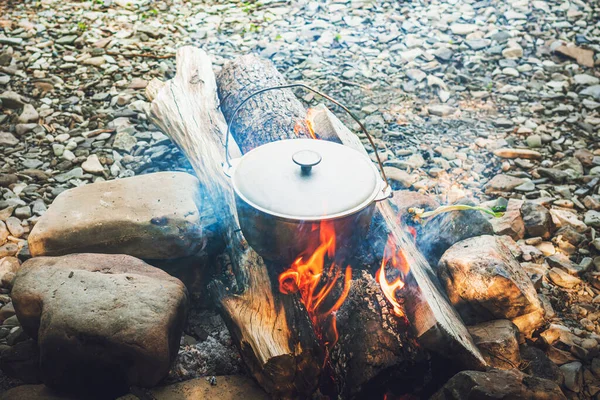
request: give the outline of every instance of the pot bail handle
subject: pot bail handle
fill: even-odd
[[[235,109],[228,124],[225,140],[225,157],[227,165],[230,169],[232,166],[231,161],[229,156],[228,147],[229,140],[232,123],[237,115],[238,112],[248,100],[258,95],[268,91],[299,87],[310,91],[328,100],[343,109],[356,122],[357,122],[363,132],[366,136],[375,153],[376,159],[379,166],[381,176],[385,185],[381,192],[387,198],[392,196],[391,188],[388,182],[382,162],[373,139],[360,119],[345,106],[338,101],[327,95],[303,83],[296,83],[274,86],[261,89],[249,95],[238,104]]]

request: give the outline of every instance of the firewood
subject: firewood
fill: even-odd
[[[249,247],[239,229],[232,187],[222,168],[224,157],[223,139],[226,129],[224,117],[218,107],[217,87],[209,56],[202,50],[192,47],[182,47],[177,52],[177,69],[175,77],[163,85],[153,83],[147,93],[152,100],[150,117],[152,121],[176,143],[188,158],[220,222],[228,249],[225,259],[230,264],[234,279],[233,283],[217,281],[210,285],[213,296],[249,370],[263,388],[275,398],[306,398],[316,389],[320,372],[323,355],[307,315],[295,296],[286,296],[280,293],[270,277],[267,267],[261,257]],[[231,152],[233,156],[240,155],[233,142]]]
[[[351,398],[364,395],[375,387],[382,388],[391,380],[412,368],[423,356],[400,319],[392,315],[390,305],[385,303],[381,290],[372,277],[360,276],[354,278],[348,299],[339,311],[345,322],[338,324],[340,339],[334,347],[322,381],[327,381],[328,375],[332,372],[334,381],[331,395]],[[306,110],[289,89],[261,93],[250,100],[251,105],[242,108],[232,123],[232,135],[244,152],[274,140],[304,137],[309,137],[306,127]],[[264,88],[286,84],[285,80],[270,62],[263,61],[252,55],[240,57],[224,66],[217,78],[222,111],[226,119],[230,118],[238,104],[249,95]]]
[[[391,235],[397,248],[401,248],[408,262],[410,269],[405,288],[405,304],[408,317],[419,343],[431,350],[446,356],[456,357],[465,367],[473,369],[482,369],[486,364],[480,352],[475,345],[460,317],[448,301],[441,289],[435,273],[420,251],[418,250],[408,229],[402,225],[388,200],[378,203],[374,218],[376,226],[371,228],[375,235],[380,236],[379,241],[383,243]],[[321,139],[338,141],[366,155],[369,155],[360,140],[333,114],[322,104],[312,113],[313,127]]]

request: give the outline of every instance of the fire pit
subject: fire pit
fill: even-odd
[[[450,349],[460,364],[481,368],[485,363],[459,318],[432,280],[433,272],[417,248],[411,230],[398,220],[396,212],[386,200],[373,204],[383,185],[361,142],[326,109],[314,110],[308,116],[274,68],[252,57],[243,58],[221,72],[219,94],[222,100],[221,109],[231,126],[231,133],[246,155],[238,162],[230,162],[218,131],[225,132],[227,125],[208,100],[215,89],[206,55],[196,49],[184,48],[179,51],[177,82],[169,91],[161,90],[152,105],[152,120],[169,134],[187,155],[217,210],[229,249],[230,273],[234,279],[225,285],[222,278],[212,283],[211,289],[246,364],[262,387],[276,397],[306,397],[318,390],[329,396],[351,397],[375,392],[382,398],[393,385],[396,394],[413,391],[426,374],[422,371],[420,380],[410,373],[427,365],[424,347],[442,351]],[[182,124],[179,113],[172,114],[173,104],[192,121],[212,121],[212,125],[199,129],[172,129]],[[233,167],[230,180],[219,171],[222,160]],[[374,248],[377,260],[374,268],[362,261]],[[373,214],[377,224],[368,238],[364,238]],[[281,230],[282,221],[292,220],[292,228]],[[335,204],[320,205],[321,199],[333,199]],[[253,83],[250,87],[239,82],[240,76]],[[203,79],[191,79],[189,75],[201,72]],[[336,216],[346,218],[345,224],[339,224]],[[235,147],[230,146],[234,158],[238,157]],[[245,99],[252,99],[250,106],[244,107]],[[273,86],[286,88],[271,92]],[[326,191],[335,188],[333,197]]]

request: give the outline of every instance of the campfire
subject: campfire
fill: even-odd
[[[263,388],[276,398],[308,398],[317,391],[332,398],[348,398],[367,395],[390,399],[413,391],[426,374],[416,377],[412,374],[426,364],[425,348],[443,352],[451,348],[458,361],[479,368],[486,364],[456,313],[431,279],[434,274],[415,244],[414,232],[402,223],[386,198],[390,195],[381,161],[376,169],[359,139],[323,106],[306,111],[289,88],[302,85],[288,85],[273,67],[252,57],[243,57],[221,72],[217,89],[206,54],[196,49],[181,48],[178,55],[178,71],[168,90],[150,86],[152,121],[168,133],[189,158],[221,220],[234,280],[219,278],[209,286],[250,372]],[[346,193],[343,198],[321,197],[321,192],[297,191],[296,186],[308,185],[325,178],[326,187],[338,185],[331,193]],[[369,182],[345,191],[343,175],[350,173],[349,181]],[[359,204],[349,213],[335,207],[339,204]],[[345,155],[335,165],[327,164],[338,151]],[[241,73],[252,84],[250,89],[237,80]],[[218,110],[212,101],[217,90],[221,103]],[[373,263],[364,261],[370,252],[377,254]],[[204,126],[190,125],[191,121],[208,121]],[[224,161],[228,178],[220,169]],[[317,92],[348,111],[343,105]],[[295,214],[314,216],[295,218]]]

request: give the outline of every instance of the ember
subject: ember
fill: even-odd
[[[332,347],[337,341],[338,337],[335,313],[340,308],[347,296],[350,289],[352,275],[350,265],[345,268],[343,279],[343,288],[341,293],[334,303],[332,298],[334,289],[342,275],[342,268],[333,261],[325,272],[326,259],[330,260],[334,259],[336,249],[335,230],[332,223],[324,221],[319,224],[313,224],[312,230],[320,229],[320,240],[315,249],[309,249],[297,258],[288,270],[279,275],[280,292],[287,294],[299,292],[303,303],[307,310],[318,336],[327,347]]]
[[[396,290],[404,288],[405,284],[403,280],[409,272],[409,266],[402,249],[397,247],[395,242],[390,235],[384,250],[384,254],[381,265],[376,274],[376,278],[379,283],[384,294],[388,301],[392,304],[394,314],[400,317],[404,317],[405,315],[399,302],[396,296]],[[386,266],[389,266],[398,272],[395,273],[400,275],[391,284],[386,277]]]

